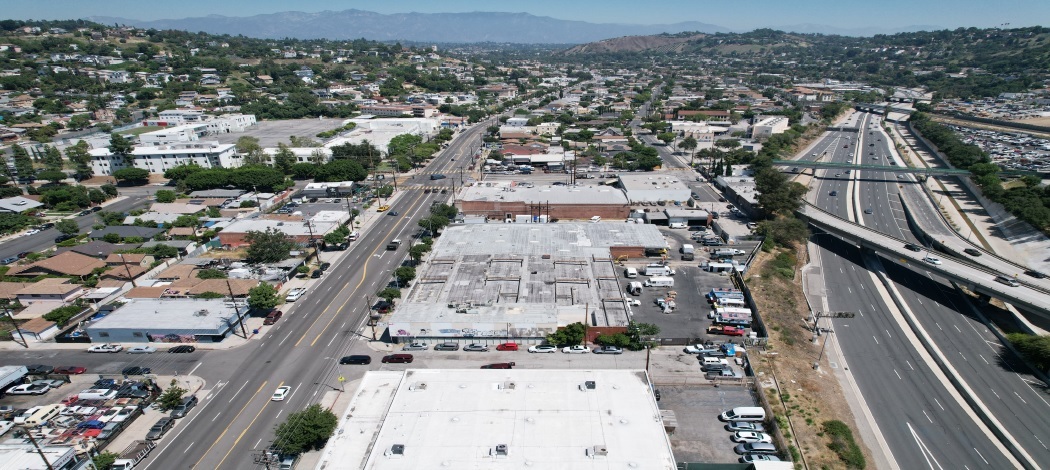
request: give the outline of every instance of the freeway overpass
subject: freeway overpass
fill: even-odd
[[[860,111],[865,111],[877,113],[894,112],[911,115],[910,114],[915,111],[914,109],[890,106],[868,103],[855,103],[854,108]]]
[[[896,173],[910,173],[926,175],[941,175],[964,176],[971,175],[968,170],[949,168],[917,168],[897,166],[859,164],[825,161],[827,162],[814,161],[792,160],[773,160],[772,165],[781,167],[858,170],[882,171]]]
[[[801,218],[827,233],[863,248],[869,249],[881,254],[886,259],[913,271],[935,273],[949,279],[974,292],[996,298],[1044,318],[1050,320],[1050,286],[1047,280],[1017,278],[1020,286],[1012,287],[995,281],[996,276],[1003,275],[1016,279],[1016,273],[1001,273],[977,264],[954,258],[939,256],[943,264],[935,265],[922,261],[929,251],[912,252],[904,248],[905,241],[885,235],[877,231],[840,218],[807,202],[798,212]]]

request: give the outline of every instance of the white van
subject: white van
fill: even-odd
[[[670,277],[656,276],[647,279],[643,285],[646,287],[674,287],[674,279]]]
[[[641,295],[642,289],[643,286],[641,282],[629,282],[627,288],[627,292],[632,295],[637,296]]]
[[[77,398],[80,400],[109,400],[117,398],[117,390],[109,389],[88,389],[82,391],[77,394]]]
[[[624,275],[627,278],[636,278],[638,277],[638,273],[637,269],[632,267],[625,268]]]
[[[765,412],[763,408],[759,407],[738,407],[725,412],[720,415],[719,419],[723,421],[740,421],[759,422],[765,420]]]
[[[687,223],[677,222],[675,223],[671,223],[669,224],[669,228],[674,229],[683,229],[687,228]]]
[[[594,216],[590,218],[590,222],[593,223],[597,223],[601,221],[603,219],[599,216]]]
[[[285,302],[294,302],[301,298],[306,292],[306,288],[294,288],[286,295]]]
[[[644,275],[649,276],[670,276],[675,274],[675,271],[670,267],[658,264],[649,264],[644,269]]]
[[[57,417],[65,407],[64,405],[58,404],[41,406],[33,413],[24,419],[23,425],[27,427],[37,427]]]

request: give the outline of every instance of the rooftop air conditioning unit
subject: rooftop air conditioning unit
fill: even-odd
[[[405,446],[401,444],[394,444],[388,450],[384,452],[384,455],[391,458],[400,458],[404,456]]]

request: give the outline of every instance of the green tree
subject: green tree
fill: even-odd
[[[118,189],[115,185],[109,184],[103,184],[100,188],[105,194],[111,197],[115,197],[119,194]]]
[[[690,151],[690,166],[693,166],[693,162],[695,157],[695,150],[698,145],[698,141],[691,135],[683,140],[679,145],[679,147],[685,150]]]
[[[170,190],[158,190],[155,195],[156,202],[161,203],[172,203],[177,199],[177,195],[174,191]]]
[[[346,235],[338,231],[333,231],[328,233],[324,237],[324,241],[325,245],[337,245],[342,243],[346,241]]]
[[[250,136],[243,136],[237,139],[236,146],[237,150],[244,158],[244,164],[248,165],[252,165],[265,163],[266,157],[261,146],[257,138]]]
[[[404,286],[416,278],[416,272],[415,268],[408,266],[402,266],[395,269],[394,273],[394,277],[397,281],[399,285]]]
[[[90,126],[91,122],[90,115],[86,113],[73,115],[68,122],[67,127],[72,130],[81,130],[86,128]]]
[[[186,394],[187,390],[173,384],[165,390],[157,399],[160,404],[162,410],[171,410],[180,404],[183,397]]]
[[[247,232],[245,239],[249,246],[246,255],[246,260],[250,263],[275,263],[287,259],[290,255],[290,251],[295,247],[295,243],[288,238],[285,234],[271,227],[265,231],[251,231]]]
[[[69,306],[58,307],[43,315],[44,320],[52,321],[59,325],[60,327],[65,325],[75,316],[85,309],[83,307],[76,305],[67,305]]]
[[[150,174],[148,170],[137,168],[125,168],[114,171],[111,175],[118,181],[122,181],[139,185],[147,183]]]
[[[376,296],[385,300],[390,303],[393,303],[395,299],[401,298],[401,290],[396,288],[388,287],[383,289],[376,293]]]
[[[228,279],[228,274],[224,271],[216,269],[202,269],[197,272],[196,277],[200,279]]]
[[[251,309],[259,311],[271,311],[280,301],[277,290],[273,285],[263,282],[249,290],[248,304]]]
[[[568,325],[546,336],[547,343],[558,345],[573,345],[582,344],[586,334],[586,326],[581,323],[577,322]]]
[[[414,264],[418,265],[425,254],[430,250],[429,246],[422,244],[417,244],[409,248],[409,255],[412,260]]]
[[[767,243],[789,247],[794,247],[798,243],[806,240],[809,235],[808,225],[804,222],[789,214],[784,216],[779,216],[772,219],[760,222],[756,228],[755,232],[766,237]]]
[[[86,141],[80,140],[75,144],[65,149],[66,157],[74,166],[76,179],[81,180],[91,177],[92,173],[90,166],[91,157],[89,151],[89,147]]]
[[[275,430],[275,438],[273,446],[281,453],[297,455],[312,450],[321,449],[334,432],[338,424],[338,419],[335,414],[318,404],[314,404],[301,411],[290,414]]]
[[[60,232],[65,235],[69,236],[73,236],[79,233],[80,229],[78,225],[74,220],[70,219],[63,219],[55,223],[55,228]]]
[[[296,163],[296,159],[294,154],[287,145],[280,143],[278,145],[278,150],[274,155],[273,159],[274,167],[286,175],[291,174],[292,172],[292,168]]]
[[[417,222],[420,227],[430,230],[435,235],[442,229],[451,223],[448,218],[442,215],[432,215],[421,219]]]
[[[98,470],[110,470],[115,462],[120,456],[114,452],[105,451],[93,457],[92,458],[92,462],[97,469]]]
[[[43,160],[46,170],[53,171],[61,172],[64,166],[64,161],[61,153],[56,147],[48,145],[44,147],[44,155]]]
[[[1050,367],[1050,336],[1040,336],[1021,333],[1010,333],[1006,337],[1014,347],[1035,367],[1042,371],[1047,371]]]
[[[134,166],[134,158],[132,154],[134,147],[130,140],[118,133],[112,133],[111,136],[110,144],[108,148],[113,155],[118,156],[123,160],[125,166],[130,167]]]
[[[13,155],[15,170],[20,179],[32,179],[35,175],[35,171],[33,167],[33,163],[27,151],[20,145],[17,144],[12,146]]]
[[[43,179],[52,183],[58,183],[67,178],[68,177],[65,173],[61,171],[51,170],[45,170],[37,175],[39,179]]]

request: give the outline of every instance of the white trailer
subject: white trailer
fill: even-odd
[[[28,369],[24,366],[4,366],[0,368],[0,390],[4,390],[8,387],[12,385],[21,383],[23,378],[28,374]]]

